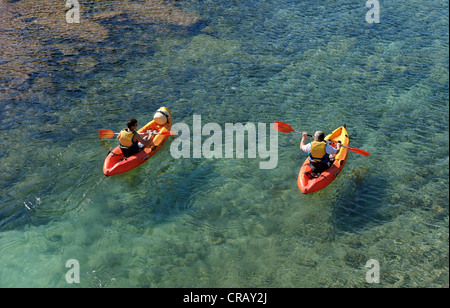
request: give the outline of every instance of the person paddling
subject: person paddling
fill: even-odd
[[[148,146],[152,147],[151,135],[151,130],[147,135],[143,137],[136,132],[138,125],[137,119],[131,118],[126,121],[127,128],[122,129],[117,138],[120,143],[120,148],[122,152],[125,157],[129,157],[139,152],[143,148]]]
[[[334,156],[340,151],[341,145],[340,140],[336,145],[336,149],[325,141],[324,140],[325,136],[324,132],[320,131],[316,131],[313,137],[314,141],[305,145],[305,141],[308,135],[306,131],[302,133],[302,138],[300,144],[300,149],[303,151],[308,153],[310,162],[311,171],[314,175],[319,174],[329,168],[333,164],[334,160]]]

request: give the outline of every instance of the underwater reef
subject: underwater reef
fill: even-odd
[[[123,0],[105,1],[95,0],[79,2],[80,18],[80,23],[69,23],[65,17],[71,9],[70,5],[66,8],[66,2],[59,0],[0,0],[0,101],[6,99],[23,99],[35,89],[45,89],[51,91],[53,87],[52,78],[56,72],[71,70],[77,73],[89,73],[102,61],[113,61],[104,55],[115,51],[115,44],[107,44],[113,33],[117,35],[129,31],[131,24],[143,27],[150,27],[156,31],[174,30],[179,31],[187,31],[201,21],[200,16],[184,12],[180,4],[172,0],[149,0],[141,1]]]

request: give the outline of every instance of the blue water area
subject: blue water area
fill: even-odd
[[[440,287],[449,286],[449,69],[448,2],[435,0],[380,1],[380,23],[367,23],[364,0],[339,1],[249,0],[238,1],[180,0],[173,7],[199,19],[186,26],[185,19],[169,20],[136,18],[128,14],[93,19],[96,13],[114,10],[119,0],[87,3],[81,21],[108,31],[105,37],[68,36],[57,27],[51,28],[46,38],[31,28],[0,28],[0,35],[5,38],[0,55],[0,112],[1,116],[0,161],[0,287]],[[300,167],[307,155],[299,150],[300,135],[278,133],[276,168],[260,169],[261,156],[250,157],[248,147],[243,158],[173,158],[173,136],[150,161],[125,174],[105,178],[101,170],[107,153],[117,145],[117,139],[99,139],[98,129],[121,130],[127,118],[135,117],[141,126],[151,120],[155,111],[163,105],[169,108],[175,123],[183,123],[193,130],[195,114],[201,116],[202,124],[217,123],[223,131],[226,123],[265,123],[268,137],[275,119],[289,124],[298,131],[330,131],[346,123],[351,146],[371,152],[369,158],[350,151],[344,170],[327,188],[313,194],[301,194],[296,183]],[[381,267],[379,284],[366,282],[366,261],[376,259]],[[80,262],[79,283],[68,283],[66,262],[72,258]],[[31,15],[20,21],[29,26],[37,20]],[[23,42],[28,42],[27,51],[17,52]],[[23,0],[9,3],[18,6]]]

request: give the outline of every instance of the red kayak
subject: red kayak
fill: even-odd
[[[342,146],[339,152],[336,156],[332,166],[317,176],[312,175],[309,163],[309,158],[306,159],[300,170],[297,182],[300,191],[305,194],[315,192],[328,186],[339,174],[345,165],[349,153],[349,149]],[[329,140],[334,143],[341,141],[342,145],[348,147],[349,145],[349,138],[345,126],[341,126],[325,137],[325,140]]]
[[[119,145],[109,153],[105,159],[103,167],[103,173],[108,176],[119,174],[132,170],[145,162],[158,152],[169,138],[169,135],[157,134],[152,136],[152,140],[157,147],[151,151],[151,148],[145,148],[139,152],[129,157],[125,158]],[[169,132],[172,126],[171,116],[169,122],[164,125],[159,125],[153,120],[148,123],[137,131],[137,133],[145,133],[147,130],[152,129],[160,133]],[[169,110],[163,106],[163,108],[170,114]]]

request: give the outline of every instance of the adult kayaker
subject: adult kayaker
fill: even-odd
[[[305,145],[305,141],[308,135],[307,132],[302,132],[302,138],[300,144],[300,149],[303,151],[308,153],[310,162],[311,172],[314,174],[319,174],[327,169],[331,166],[334,161],[334,156],[340,151],[341,145],[340,141],[336,144],[336,148],[324,141],[325,135],[323,131],[316,131],[314,135],[313,134],[314,141]]]
[[[120,147],[125,157],[128,157],[139,152],[143,148],[148,146],[152,147],[153,145],[151,139],[150,141],[151,135],[151,130],[147,135],[143,137],[136,132],[138,125],[137,119],[131,118],[126,121],[127,128],[124,128],[119,134],[117,138],[120,143]],[[141,142],[142,146],[139,144]]]

